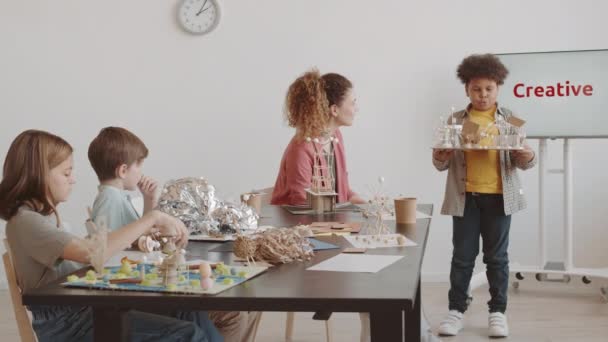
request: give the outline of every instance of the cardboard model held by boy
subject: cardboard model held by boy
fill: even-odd
[[[523,129],[525,121],[512,115],[506,120],[501,119],[489,124],[485,127],[466,119],[459,124],[451,117],[444,123],[442,118],[442,124],[437,130],[436,142],[433,148],[440,149],[479,150],[514,150],[523,149],[524,142],[526,135]]]

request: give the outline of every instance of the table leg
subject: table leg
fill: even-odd
[[[394,310],[390,310],[370,312],[370,332],[372,342],[399,342],[403,340],[403,311],[399,309]]]
[[[404,324],[405,328],[405,341],[421,341],[421,292],[420,279],[419,279],[416,293],[416,297],[412,306],[411,310],[405,312],[404,318],[405,320]]]

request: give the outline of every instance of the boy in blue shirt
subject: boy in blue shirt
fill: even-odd
[[[99,192],[93,204],[91,218],[97,225],[103,219],[108,229],[113,230],[137,220],[140,216],[131,202],[130,191],[140,190],[144,199],[144,213],[153,209],[157,204],[158,199],[157,190],[157,182],[150,178],[142,175],[142,168],[144,160],[148,155],[148,149],[140,139],[132,133],[125,129],[117,127],[107,127],[102,130],[89,146],[88,154],[89,160],[100,181]]]
[[[135,135],[126,129],[118,127],[107,127],[102,129],[96,138],[91,142],[88,152],[89,160],[100,181],[99,192],[94,202],[90,218],[98,225],[102,220],[111,231],[139,219],[139,215],[132,204],[128,191],[140,190],[143,195],[144,203],[144,214],[157,206],[159,198],[157,189],[158,185],[156,181],[148,177],[142,175],[143,160],[148,156],[148,150],[143,142]],[[241,312],[213,311],[209,313],[209,318],[219,330],[225,342],[253,342],[258,325],[261,317],[259,312]],[[180,312],[177,318],[198,322],[204,322],[207,318],[206,312]]]

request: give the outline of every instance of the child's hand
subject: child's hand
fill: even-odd
[[[453,154],[453,150],[438,149],[434,149],[433,152],[433,159],[438,160],[436,161],[444,162],[451,158],[452,154]]]
[[[156,199],[157,193],[158,184],[157,181],[147,176],[143,176],[140,180],[137,185],[139,189],[142,193],[145,199]]]
[[[175,242],[178,247],[183,247],[187,244],[188,240],[189,232],[182,221],[172,216],[165,213],[159,211],[155,211],[157,214],[156,224],[154,226],[162,236],[172,236],[175,238]]]
[[[534,152],[530,146],[526,145],[525,145],[523,150],[514,150],[510,152],[511,154],[515,159],[517,164],[526,164],[532,160],[534,156]]]

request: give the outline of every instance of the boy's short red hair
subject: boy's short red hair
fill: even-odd
[[[96,138],[90,143],[88,151],[88,157],[91,164],[98,177],[99,181],[104,181],[116,178],[116,169],[121,165],[125,164],[129,166],[136,162],[140,162],[148,156],[148,150],[144,143],[135,135],[126,129],[119,127],[106,127],[101,130]]]

